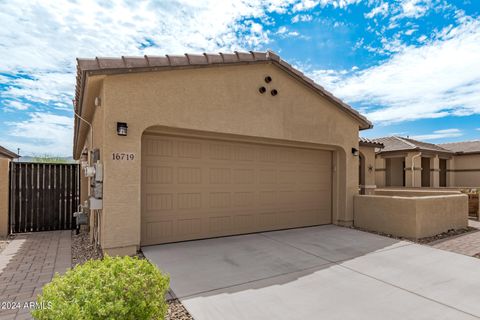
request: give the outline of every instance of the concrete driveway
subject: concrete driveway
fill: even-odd
[[[480,319],[480,259],[473,258],[429,247],[391,239],[355,230],[329,225],[324,226],[187,242],[146,247],[142,249],[146,257],[171,276],[171,287],[176,295],[196,320],[311,319],[457,319]]]

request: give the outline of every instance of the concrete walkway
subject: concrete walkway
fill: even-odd
[[[41,293],[41,289],[45,283],[50,282],[55,272],[64,273],[67,269],[71,267],[71,231],[54,231],[50,232],[42,232],[17,235],[0,254],[0,303],[4,303],[0,306],[5,308],[0,310],[0,320],[9,319],[31,319],[30,310],[25,303],[35,302],[37,294]]]
[[[433,244],[429,244],[436,248],[470,256],[473,256],[480,253],[480,230],[478,230],[454,237],[437,241]],[[469,220],[469,226],[475,228],[480,229],[480,221]]]
[[[403,320],[408,319],[480,319],[480,305],[477,300],[480,289],[480,259],[473,258],[409,242],[395,240],[356,230],[329,225],[324,226],[154,246],[144,247],[143,251],[146,257],[170,275],[172,289],[195,320],[326,319],[352,320],[375,319]]]

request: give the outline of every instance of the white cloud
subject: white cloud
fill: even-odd
[[[404,34],[409,36],[413,34],[413,33],[417,31],[416,29],[410,29],[406,31],[405,32]]]
[[[405,17],[412,18],[418,18],[426,14],[426,12],[430,9],[432,5],[431,0],[403,0],[400,6],[401,6],[402,12],[397,18],[401,18]]]
[[[7,100],[4,105],[4,111],[26,110],[29,108],[29,104],[27,104],[17,100]]]
[[[417,40],[420,42],[425,42],[427,40],[427,36],[425,35],[421,35]]]
[[[468,115],[480,113],[480,66],[478,59],[480,55],[480,20],[469,19],[438,38],[428,42],[420,47],[409,46],[392,55],[390,59],[376,66],[356,72],[335,72],[315,71],[311,74],[320,84],[324,84],[338,96],[361,108],[366,106],[367,116],[375,122],[396,122],[426,118],[437,118],[449,115]]]
[[[283,38],[290,37],[297,37],[301,35],[296,31],[289,31],[289,30],[286,26],[282,26],[277,30],[276,34]]]
[[[342,8],[342,9],[347,7],[350,5],[355,4],[361,2],[361,0],[300,0],[293,6],[293,10],[294,12],[310,10],[318,6],[324,7],[328,5],[330,5],[334,7],[335,8]]]
[[[72,151],[71,143],[73,139],[73,119],[70,117],[45,113],[32,112],[27,120],[8,124],[11,128],[9,135],[8,140],[0,141],[1,144],[12,150],[19,148],[22,150],[22,154],[27,155],[35,154],[70,155]]]
[[[388,14],[389,7],[389,3],[387,2],[385,2],[380,5],[372,9],[369,13],[365,14],[365,17],[369,19],[370,19],[378,15],[385,16]]]
[[[313,16],[312,15],[304,14],[296,14],[291,20],[292,23],[304,22],[308,22],[313,20]]]
[[[59,109],[71,108],[70,98],[73,97],[74,86],[75,82],[74,81],[75,77],[73,73],[45,72],[43,71],[38,71],[35,75],[28,77],[10,78],[3,83],[9,86],[2,92],[3,98],[16,99],[20,98],[29,100],[31,102],[37,102],[45,104],[49,104],[50,103]]]
[[[433,140],[437,139],[448,138],[459,137],[463,135],[463,134],[460,129],[455,129],[451,128],[453,129],[448,129],[438,130],[434,131],[430,134],[419,135],[411,136],[412,139],[421,140]]]

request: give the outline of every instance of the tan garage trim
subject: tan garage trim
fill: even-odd
[[[332,151],[288,146],[270,145],[252,142],[158,134],[144,134],[142,141],[142,226],[141,244],[146,245],[223,236],[332,223]]]

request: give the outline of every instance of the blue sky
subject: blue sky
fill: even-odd
[[[393,1],[371,0],[217,0],[102,1],[84,0],[75,1],[0,1],[0,128],[0,144],[15,151],[20,147],[22,155],[40,154],[71,155],[73,118],[71,103],[74,93],[76,57],[114,56],[152,54],[156,55],[243,50],[275,50],[286,60],[371,119],[375,125],[375,129],[361,132],[364,137],[377,137],[391,135],[409,136],[435,143],[480,139],[480,0],[397,0]]]

